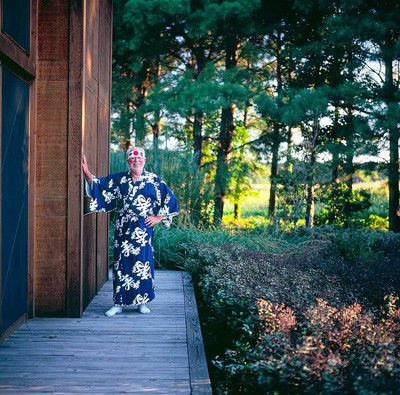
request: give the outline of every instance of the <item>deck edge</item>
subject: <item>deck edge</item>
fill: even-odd
[[[187,272],[182,272],[183,290],[184,294],[185,314],[187,338],[188,349],[189,369],[191,389],[191,395],[201,395],[212,394],[212,390],[208,370],[206,357],[200,323],[191,275]]]

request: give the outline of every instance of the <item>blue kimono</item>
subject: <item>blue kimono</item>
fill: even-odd
[[[129,171],[114,174],[99,178],[93,177],[93,181],[88,194],[91,198],[90,211],[102,212],[116,210],[118,214],[115,224],[113,280],[114,300],[114,305],[123,306],[144,304],[154,299],[154,264],[153,227],[147,227],[144,221],[146,217],[156,215],[164,215],[162,222],[167,228],[171,225],[173,216],[178,215],[178,203],[176,198],[165,182],[154,173],[144,171],[135,183]]]

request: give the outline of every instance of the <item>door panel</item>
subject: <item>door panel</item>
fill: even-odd
[[[28,132],[29,110],[29,84],[19,79],[3,67],[1,74],[2,78],[2,94],[1,163],[1,243],[2,249],[1,262],[2,270],[1,274],[2,306],[2,325],[1,332],[3,332],[27,313],[27,295],[28,265],[27,261],[28,225]]]

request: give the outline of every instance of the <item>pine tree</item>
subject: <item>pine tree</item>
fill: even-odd
[[[352,30],[355,39],[361,40],[368,55],[368,63],[366,63],[366,69],[370,70],[369,88],[372,111],[368,112],[369,117],[374,120],[376,129],[382,131],[389,144],[389,160],[388,167],[389,189],[389,229],[395,232],[400,232],[399,199],[399,125],[400,121],[399,98],[399,76],[394,69],[395,64],[399,65],[400,59],[398,50],[400,45],[400,3],[395,0],[360,0],[351,4],[344,1],[338,2],[347,17],[345,25]],[[384,72],[380,72],[377,64],[381,65]],[[357,21],[353,16],[355,15],[357,16]]]
[[[381,92],[382,98],[386,106],[386,115],[384,124],[384,128],[387,130],[389,142],[389,154],[390,158],[388,167],[389,183],[389,229],[395,232],[400,232],[400,217],[399,164],[399,137],[400,111],[399,104],[400,94],[399,87],[400,79],[397,73],[397,80],[394,79],[394,64],[396,61],[399,66],[400,58],[399,54],[400,40],[400,5],[398,1],[392,0],[384,0],[382,1],[372,1],[371,7],[368,12],[369,20],[373,20],[371,35],[370,39],[378,45],[379,51],[377,55],[383,62],[385,69],[385,74]]]

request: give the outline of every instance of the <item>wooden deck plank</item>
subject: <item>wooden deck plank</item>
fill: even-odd
[[[188,352],[190,373],[192,390],[192,394],[201,395],[207,395],[212,394],[210,383],[204,347],[198,314],[194,291],[190,275],[187,273],[182,273],[183,278],[186,316],[187,332]]]
[[[29,384],[28,391],[26,385],[10,385],[2,387],[2,395],[19,393],[20,395],[31,394],[53,394],[57,395],[74,394],[89,394],[102,395],[125,394],[136,394],[171,395],[170,389],[172,386],[169,381],[155,380],[155,384],[137,383],[133,389],[131,385],[120,384],[116,385],[107,385],[94,383],[90,385],[77,385],[73,384],[62,386],[54,386],[50,385],[46,382],[40,383]],[[171,393],[186,395],[188,390],[186,380],[181,381],[177,380],[173,384],[175,391]]]
[[[104,312],[112,305],[112,283],[108,281],[88,307],[81,318],[40,318],[27,321],[0,345],[0,394],[83,394],[87,393],[100,394],[110,394],[131,393],[139,395],[144,394],[212,394],[206,366],[200,366],[204,363],[201,334],[198,324],[197,311],[193,291],[190,284],[190,277],[179,272],[169,271],[156,271],[156,299],[149,304],[151,314],[143,315],[133,308],[126,308],[123,313],[112,317],[105,317]]]

